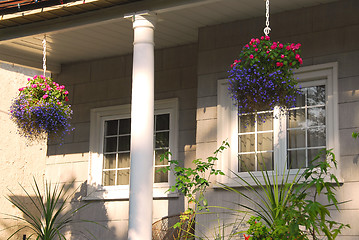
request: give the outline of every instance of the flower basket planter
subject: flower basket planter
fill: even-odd
[[[278,42],[271,42],[269,36],[263,36],[259,39],[253,39],[243,47],[238,59],[234,61],[229,72],[229,90],[230,96],[238,107],[238,113],[241,114],[262,111],[273,110],[276,105],[283,108],[291,107],[295,104],[296,96],[301,93],[297,88],[297,82],[293,76],[293,69],[298,68],[303,62],[300,56],[300,44],[282,44]]]
[[[72,115],[72,111],[70,105],[65,104],[68,100],[68,92],[63,85],[60,85],[49,78],[42,76],[34,76],[34,78],[29,78],[26,86],[19,89],[20,93],[13,101],[10,110],[11,119],[15,122],[18,128],[20,135],[24,136],[31,141],[36,140],[41,140],[47,137],[51,139],[59,138],[63,138],[64,134],[72,130],[69,122]]]

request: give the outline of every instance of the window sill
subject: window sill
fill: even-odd
[[[218,179],[216,184],[212,186],[215,189],[223,189],[223,186],[219,185],[222,184],[229,187],[238,188],[249,186],[259,186],[250,176],[248,173],[240,173],[240,178],[241,176],[244,180],[244,181],[237,177],[230,177],[222,176]],[[295,180],[297,181],[301,174],[304,170],[299,170],[299,174],[297,170],[291,170],[288,179],[286,180],[287,175],[284,175],[280,174],[277,176],[273,176],[273,172],[268,172],[271,183],[272,186],[273,184],[273,179],[277,178],[276,182],[278,182],[280,186],[283,180],[283,183],[288,182],[286,183],[291,183]],[[265,185],[265,182],[261,172],[254,172],[255,177],[256,177],[261,185]],[[343,184],[344,183],[344,179],[342,178],[338,172],[331,172],[335,174],[338,180],[339,184]],[[327,182],[335,183],[336,182],[332,180],[328,177],[327,176],[324,180]],[[301,179],[299,182],[303,182]]]
[[[119,200],[128,201],[129,199],[129,190],[128,186],[119,186],[104,188],[103,189],[95,188],[91,186],[89,186],[87,190],[88,194],[88,195],[82,198],[85,201],[93,201],[114,200]],[[168,186],[164,187],[163,186],[159,187],[153,187],[153,199],[159,199],[178,198],[180,194],[176,193],[170,193],[166,191],[170,188]]]

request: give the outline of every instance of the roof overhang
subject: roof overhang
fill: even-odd
[[[157,49],[193,43],[197,42],[199,28],[229,22],[263,16],[263,25],[258,27],[261,33],[264,26],[265,2],[261,0],[141,0],[134,1],[122,0],[85,0],[85,3],[79,4],[77,0],[70,5],[57,6],[53,9],[45,9],[39,13],[24,12],[21,16],[13,16],[5,20],[0,20],[0,60],[9,61],[34,67],[41,67],[42,53],[42,38],[46,32],[48,43],[48,69],[56,72],[60,70],[60,65],[66,63],[90,60],[132,53],[132,44],[133,32],[131,22],[123,17],[137,12],[150,11],[157,13],[159,19],[155,32],[155,43]],[[271,0],[271,14],[333,2],[337,0]],[[99,7],[106,2],[111,2],[112,5],[105,7]],[[12,21],[12,26],[4,26],[5,21]]]

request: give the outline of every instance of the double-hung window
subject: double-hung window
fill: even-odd
[[[94,109],[91,112],[90,147],[90,162],[88,198],[110,199],[115,198],[127,198],[128,194],[130,177],[130,154],[131,126],[130,105],[117,106]],[[160,161],[160,156],[167,151],[171,151],[172,157],[176,155],[177,123],[177,99],[155,101],[154,132],[154,165],[153,169],[154,181],[154,197],[166,197],[165,190],[167,190],[172,180],[170,174],[159,171],[162,167],[167,167],[169,163],[166,161]]]
[[[222,155],[221,162],[221,169],[232,170],[227,173],[234,178],[231,172],[247,175],[246,170],[257,172],[262,169],[275,170],[281,173],[286,169],[299,169],[307,167],[322,148],[334,148],[334,152],[339,156],[338,131],[337,74],[337,63],[331,63],[316,66],[304,67],[298,70],[295,75],[301,87],[302,94],[297,97],[295,106],[284,112],[278,108],[271,111],[266,111],[249,114],[238,115],[236,107],[228,95],[227,80],[219,80],[218,85],[218,114],[217,131],[218,144],[227,139],[232,147]],[[222,178],[225,183],[229,178]]]

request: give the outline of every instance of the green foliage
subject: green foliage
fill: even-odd
[[[10,190],[11,195],[6,198],[23,214],[23,217],[15,215],[5,214],[15,220],[19,220],[20,224],[16,226],[17,230],[7,238],[11,239],[24,230],[31,232],[27,239],[46,240],[58,239],[62,240],[66,239],[62,231],[65,227],[75,223],[73,216],[89,204],[85,204],[77,208],[71,209],[67,209],[71,197],[75,193],[77,189],[72,193],[69,193],[72,183],[68,186],[56,184],[52,187],[51,183],[45,182],[45,194],[42,193],[36,180],[34,178],[34,184],[32,188],[34,195],[31,195],[24,187],[20,185],[25,194],[26,198],[22,199]],[[89,231],[88,234],[94,237]],[[81,220],[81,221],[90,222],[90,221]],[[82,234],[87,237],[85,233]]]
[[[359,137],[359,133],[357,132],[353,132],[352,135],[353,138],[356,139]]]
[[[338,180],[334,174],[330,172],[330,168],[337,167],[335,157],[331,150],[327,150],[320,153],[314,158],[310,166],[303,171],[299,170],[291,180],[289,169],[280,180],[276,170],[271,176],[268,170],[261,170],[262,179],[248,171],[250,177],[254,184],[251,183],[237,174],[238,183],[255,196],[249,196],[234,188],[222,184],[223,188],[227,190],[238,194],[256,207],[251,207],[245,204],[238,203],[236,204],[250,211],[262,221],[270,230],[270,237],[273,239],[308,239],[308,233],[315,240],[321,235],[325,235],[329,240],[335,239],[342,229],[349,227],[349,225],[337,222],[331,219],[329,208],[334,206],[339,211],[338,205],[344,203],[337,201],[335,194],[336,189],[340,186]],[[252,221],[250,234],[261,234],[265,227]],[[326,196],[328,203],[324,204],[317,201],[320,195]]]
[[[332,167],[336,168],[337,164],[334,153],[330,150],[323,150],[314,158],[311,165],[302,173],[301,177],[302,181],[296,186],[294,193],[290,196],[291,205],[287,206],[288,211],[285,212],[284,218],[289,226],[304,226],[313,239],[319,239],[319,235],[325,235],[330,240],[335,239],[342,229],[351,227],[347,224],[345,224],[331,220],[329,208],[334,207],[339,212],[339,204],[342,204],[346,202],[338,202],[335,195],[336,190],[340,185],[337,178],[330,170]],[[322,195],[326,196],[327,203],[323,204],[317,201],[319,196]],[[310,193],[312,188],[315,193]]]
[[[194,235],[194,230],[193,228],[196,214],[203,210],[209,211],[207,200],[204,195],[207,187],[210,186],[210,177],[214,175],[225,175],[222,171],[215,168],[216,161],[218,160],[218,155],[223,151],[229,147],[229,142],[223,141],[221,146],[216,150],[214,152],[213,156],[208,157],[205,161],[198,159],[193,160],[194,168],[180,166],[179,161],[170,159],[171,152],[168,152],[162,155],[160,161],[164,161],[166,159],[171,165],[157,171],[164,171],[162,172],[172,171],[176,178],[176,183],[167,191],[181,193],[186,197],[189,204],[188,208],[180,217],[180,221],[176,223],[173,227],[178,229],[177,236],[172,236],[176,239],[193,239],[199,237]],[[194,209],[189,205],[194,204]]]
[[[159,171],[167,172],[168,171],[172,171],[176,177],[176,183],[167,191],[174,192],[179,192],[183,194],[188,199],[188,203],[195,203],[196,209],[189,208],[191,212],[204,210],[204,209],[208,210],[208,203],[204,195],[205,190],[210,184],[209,178],[213,175],[225,175],[221,170],[215,169],[215,165],[218,158],[218,154],[229,147],[229,143],[224,140],[222,144],[214,153],[214,155],[209,157],[204,161],[201,159],[196,159],[191,162],[196,166],[194,168],[188,167],[180,167],[178,160],[170,160],[169,157],[172,154],[168,152],[162,155],[161,156],[161,161],[167,160],[170,164],[167,168],[163,168]]]
[[[247,234],[251,236],[250,237],[246,236],[244,237],[253,240],[264,240],[271,239],[270,236],[270,229],[265,225],[261,222],[260,223],[261,218],[252,216],[249,220],[248,223],[250,226],[247,231]]]

